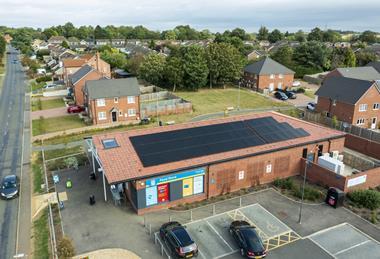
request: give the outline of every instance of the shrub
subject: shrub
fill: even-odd
[[[71,240],[67,237],[63,237],[59,242],[57,247],[57,251],[59,258],[70,258],[74,256],[75,254],[74,246],[73,245]]]
[[[305,88],[301,87],[299,88],[298,88],[296,92],[299,93],[305,93]]]
[[[283,189],[289,189],[289,190],[294,188],[294,184],[293,180],[289,178],[285,179],[281,179],[277,178],[273,183],[276,187]]]
[[[48,82],[52,80],[51,76],[41,76],[43,77],[36,78],[36,82],[39,83],[44,82]]]
[[[377,219],[377,214],[376,210],[374,210],[371,212],[371,216],[370,220],[373,224],[377,224],[378,220]]]
[[[380,206],[380,192],[379,192],[375,190],[357,190],[348,194],[349,198],[356,204],[358,205],[366,208],[372,210],[378,209]]]

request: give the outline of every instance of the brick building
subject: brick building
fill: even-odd
[[[69,86],[71,89],[76,104],[82,106],[85,104],[84,99],[84,94],[83,89],[85,85],[86,81],[93,80],[97,80],[105,77],[99,72],[99,71],[88,65],[83,65],[80,69],[70,76],[70,80]]]
[[[330,117],[336,116],[338,120],[362,127],[367,128],[376,129],[379,127],[380,111],[380,91],[378,83],[374,81],[362,80],[344,77],[329,77],[324,80],[321,86],[314,95],[318,96],[317,100],[316,111],[322,113]]]
[[[274,112],[266,112],[259,114],[254,114],[154,128],[113,133],[95,136],[88,142],[91,150],[94,172],[102,172],[104,184],[104,192],[106,196],[106,186],[110,187],[112,193],[116,190],[123,190],[130,204],[140,214],[185,203],[207,199],[214,196],[252,186],[271,182],[277,178],[282,178],[298,175],[301,171],[303,158],[315,161],[319,155],[326,152],[337,151],[342,152],[344,144],[344,133],[306,122],[298,119]]]
[[[131,122],[138,121],[140,118],[140,90],[138,82],[136,78],[127,78],[123,79],[106,79],[85,81],[84,91],[84,103],[90,118],[94,124],[100,124],[122,122],[130,121]]]
[[[243,85],[249,88],[252,88],[257,91],[264,92],[271,92],[277,89],[285,89],[292,86],[295,72],[266,56],[265,58],[247,66],[244,68]]]

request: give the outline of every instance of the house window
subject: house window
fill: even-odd
[[[359,112],[363,112],[367,110],[368,105],[366,104],[360,104],[359,107]]]
[[[272,165],[271,164],[267,164],[266,169],[266,173],[271,173],[272,171]]]
[[[128,101],[127,99],[128,103],[129,104],[135,103],[135,97],[133,96],[128,96]]]
[[[364,125],[365,120],[363,119],[365,118],[359,118],[357,121],[357,125]]]
[[[107,119],[106,116],[106,112],[99,112],[98,115],[98,119],[101,120],[106,120]]]
[[[243,180],[244,178],[244,171],[239,171],[239,177],[238,175],[239,180]]]
[[[136,109],[128,109],[128,116],[136,116]]]
[[[279,78],[282,79],[283,78],[283,74],[279,74]]]
[[[119,99],[120,98],[116,97],[114,99],[114,103],[118,103]]]
[[[270,79],[274,79],[275,77],[274,73],[273,75],[272,73],[270,76]]]
[[[373,108],[373,110],[379,110],[380,106],[380,104],[378,103],[374,103]]]
[[[97,102],[97,106],[100,107],[105,106],[105,99],[97,99],[96,102]]]
[[[282,89],[282,83],[278,83],[278,89]]]

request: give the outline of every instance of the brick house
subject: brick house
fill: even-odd
[[[63,43],[64,41],[68,41],[67,40],[64,36],[52,36],[48,39],[48,43],[51,44],[59,44],[59,45]]]
[[[84,102],[89,115],[94,124],[114,123],[117,122],[136,121],[140,119],[140,88],[137,79],[135,78],[115,79],[106,79],[86,81],[84,89]]]
[[[376,70],[376,69],[371,66],[366,66],[368,67],[353,67],[341,68],[337,68],[328,73],[325,77],[326,78],[337,76],[351,78],[356,79],[373,81],[374,80],[380,80],[380,75]]]
[[[253,50],[253,51],[248,54],[247,53],[247,58],[249,61],[252,60],[257,60],[265,56],[266,55],[265,51],[259,50]]]
[[[367,128],[375,129],[379,127],[380,111],[380,89],[378,83],[374,81],[363,80],[344,77],[329,77],[324,80],[321,87],[316,91],[317,100],[316,111],[325,114],[330,117],[336,116],[338,120],[362,127]]]
[[[256,91],[265,92],[271,92],[277,89],[285,89],[292,86],[295,72],[266,56],[265,58],[249,65],[244,68],[244,73],[242,82],[244,86],[255,89]]]
[[[78,105],[83,106],[84,104],[83,88],[84,88],[86,81],[91,80],[97,80],[103,78],[103,75],[98,71],[92,67],[86,64],[87,65],[82,66],[80,69],[70,76],[70,87],[72,92],[74,96],[75,103]]]

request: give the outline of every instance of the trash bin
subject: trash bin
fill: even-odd
[[[94,195],[90,195],[89,200],[90,205],[94,205],[95,203],[95,196]]]
[[[345,197],[345,193],[341,190],[337,188],[333,187],[330,187],[327,193],[326,199],[325,202],[329,205],[335,208],[337,208],[343,206],[344,199]]]

